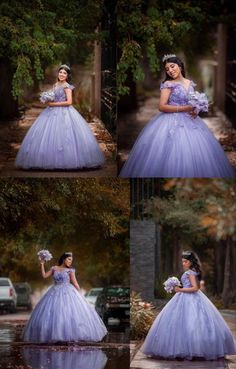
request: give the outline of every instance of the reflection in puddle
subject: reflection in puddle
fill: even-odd
[[[72,345],[70,346],[41,346],[29,345],[25,346],[17,345],[0,345],[0,369],[4,369],[8,368],[13,369],[75,369],[130,369],[130,361],[129,346],[123,347],[118,344],[117,347],[106,347],[100,348],[93,346],[89,347]]]
[[[71,347],[65,351],[60,351],[51,349],[25,348],[22,349],[23,358],[25,359],[26,364],[34,369],[38,368],[51,369],[104,369],[107,362],[107,356],[102,350],[96,349],[89,350],[85,349]]]

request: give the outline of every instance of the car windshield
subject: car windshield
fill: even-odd
[[[10,284],[8,280],[6,279],[0,279],[0,286],[10,286]]]
[[[115,288],[108,288],[107,293],[108,296],[129,296],[130,292],[129,288],[125,288],[121,287],[117,288],[113,287]]]

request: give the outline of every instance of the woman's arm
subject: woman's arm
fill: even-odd
[[[190,105],[170,105],[169,106],[168,101],[171,91],[171,89],[169,88],[165,88],[161,90],[161,93],[158,107],[161,112],[167,112],[171,113],[182,112],[191,112],[193,111],[193,107]]]
[[[72,90],[68,88],[65,88],[65,92],[67,100],[66,101],[56,102],[49,102],[48,106],[54,107],[57,106],[68,106],[72,105]]]
[[[189,287],[185,288],[175,287],[175,292],[195,292],[199,290],[199,285],[195,276],[193,275],[189,275],[189,279],[192,287]]]
[[[76,273],[72,272],[70,274],[70,280],[74,287],[79,291],[80,289],[80,287],[75,276],[75,274]]]
[[[45,272],[45,266],[44,268],[45,261],[42,261],[40,262],[41,266],[41,270],[42,276],[43,278],[47,278],[51,276],[52,274],[52,270],[50,270],[47,272]]]

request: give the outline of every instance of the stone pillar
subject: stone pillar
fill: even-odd
[[[143,300],[150,301],[155,300],[154,291],[155,287],[156,271],[158,264],[156,260],[157,254],[156,250],[157,248],[157,230],[155,222],[152,220],[138,220],[130,219],[130,268],[131,278],[130,282],[131,286],[131,290],[140,293]]]

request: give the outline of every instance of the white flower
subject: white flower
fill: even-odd
[[[181,286],[181,284],[177,277],[171,277],[169,278],[163,283],[165,291],[168,293],[172,293],[172,292],[176,286]]]
[[[48,250],[42,250],[37,253],[37,254],[39,258],[40,261],[47,261],[51,260],[53,256],[51,254]]]
[[[48,90],[50,91],[47,91],[40,93],[40,100],[42,103],[51,102],[49,101],[54,101],[55,99],[55,94],[53,90]]]

